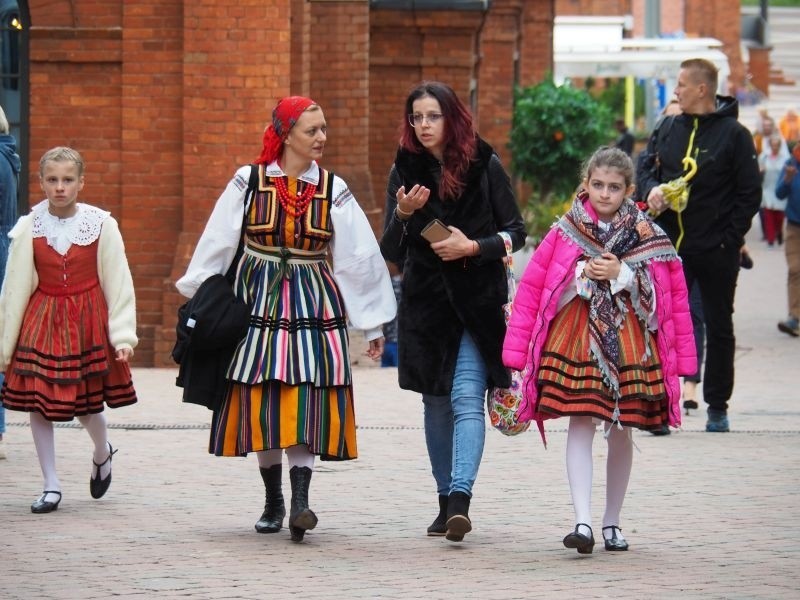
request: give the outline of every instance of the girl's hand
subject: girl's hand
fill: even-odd
[[[369,342],[369,346],[367,350],[364,354],[370,358],[374,361],[380,360],[384,350],[384,337],[379,337]]]
[[[588,278],[599,281],[605,280],[608,281],[615,279],[619,276],[621,268],[620,260],[612,253],[606,252],[598,256],[594,257],[587,262],[584,268],[584,273]]]
[[[432,249],[442,261],[451,261],[466,257],[476,256],[478,247],[476,242],[467,238],[463,232],[454,226],[448,226],[452,233],[447,239],[430,244]]]
[[[127,363],[133,355],[133,350],[129,348],[123,348],[116,351],[116,360],[119,362],[123,362]]]

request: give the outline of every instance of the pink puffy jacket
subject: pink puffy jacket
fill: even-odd
[[[529,374],[524,386],[525,396],[518,417],[521,422],[533,420],[538,402],[537,376],[543,347],[548,335],[550,325],[556,315],[558,302],[574,271],[577,262],[582,255],[581,248],[562,236],[559,229],[554,227],[537,248],[518,287],[503,347],[503,363],[512,369],[521,370],[527,366]],[[650,261],[649,270],[655,289],[658,330],[654,334],[662,366],[669,403],[669,425],[677,427],[681,424],[680,394],[680,376],[696,373],[697,359],[685,280],[680,259],[666,261]]]

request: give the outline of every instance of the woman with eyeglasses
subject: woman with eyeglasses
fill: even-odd
[[[398,367],[400,387],[422,393],[426,443],[439,498],[439,513],[426,532],[459,543],[472,528],[468,510],[483,450],[485,430],[485,397],[488,386],[509,386],[511,376],[500,360],[505,328],[503,305],[508,301],[504,262],[507,241],[513,251],[524,245],[525,229],[508,176],[494,150],[476,134],[470,112],[449,86],[439,82],[422,82],[406,98],[399,145],[387,187],[386,214],[381,249],[385,259],[404,266],[404,276],[398,318]]]

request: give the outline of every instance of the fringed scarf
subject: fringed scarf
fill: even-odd
[[[649,336],[647,321],[653,309],[653,285],[646,265],[653,260],[677,260],[677,254],[666,234],[654,225],[636,206],[632,200],[626,198],[606,231],[598,225],[596,217],[586,211],[589,205],[588,194],[582,190],[573,201],[570,211],[561,218],[557,224],[563,235],[578,245],[589,259],[610,251],[633,270],[634,282],[630,294],[632,307],[643,328],[646,346],[649,354]],[[626,308],[623,298],[612,295],[610,281],[586,280],[589,290],[589,310],[590,350],[617,402],[619,398],[619,347],[618,330],[622,324]],[[618,405],[614,413],[614,421],[618,421],[619,411]]]

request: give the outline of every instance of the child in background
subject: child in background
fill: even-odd
[[[620,514],[632,467],[631,427],[647,430],[680,425],[680,376],[696,371],[695,347],[686,287],[680,260],[666,235],[632,201],[634,169],[631,158],[617,148],[598,148],[585,165],[582,185],[569,211],[550,231],[532,257],[518,288],[504,345],[503,360],[508,367],[519,370],[527,366],[530,372],[519,417],[521,421],[569,416],[566,465],[575,514],[575,528],[562,542],[582,554],[592,553],[594,542],[591,513],[592,445],[598,419],[603,422],[608,444],[606,502],[602,531],[606,550],[617,551],[629,549],[620,527]]]
[[[116,452],[108,441],[104,405],[114,408],[137,402],[128,362],[137,343],[135,302],[133,284],[117,222],[105,211],[76,201],[84,185],[84,163],[80,154],[69,147],[55,147],[44,154],[40,161],[40,184],[47,197],[12,228],[8,261],[0,299],[0,369],[6,375],[0,398],[6,409],[29,412],[31,429],[44,481],[44,492],[31,506],[32,513],[48,513],[58,509],[62,494],[55,464],[56,458],[53,421],[71,421],[76,416],[94,442],[93,465],[89,485],[92,498],[102,498],[110,484],[112,455]]]

